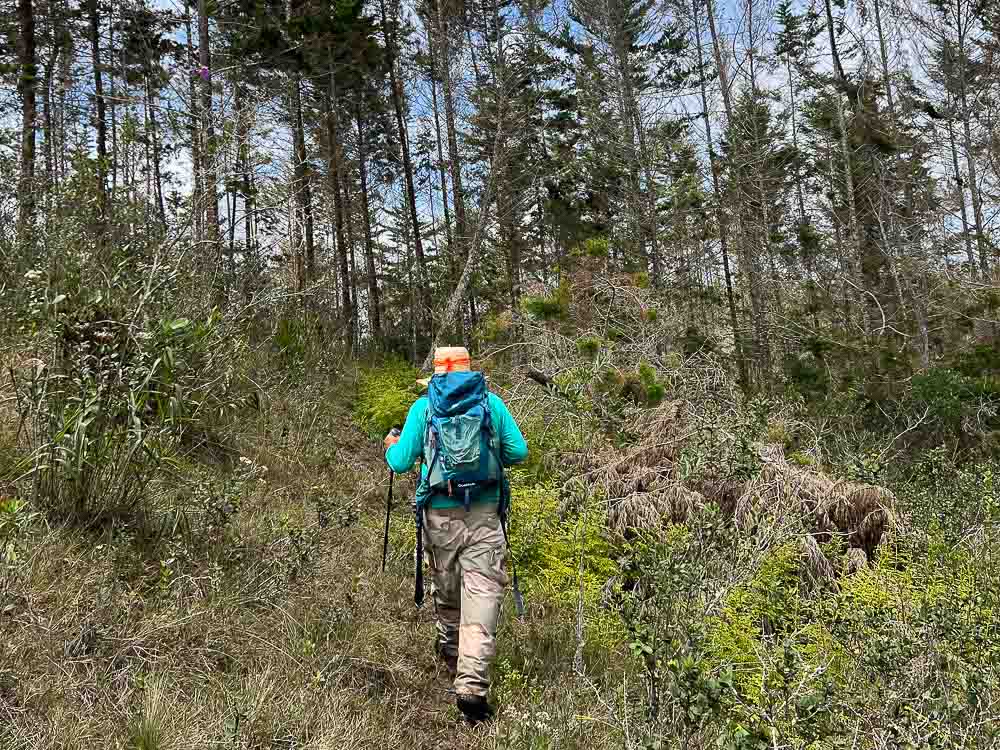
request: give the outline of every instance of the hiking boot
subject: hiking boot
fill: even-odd
[[[472,724],[489,721],[493,718],[495,711],[493,707],[488,703],[485,697],[476,695],[463,695],[457,695],[456,703],[458,708],[468,721]]]
[[[458,658],[456,654],[452,654],[438,653],[438,659],[444,666],[448,674],[450,679],[454,680],[457,674],[457,662]]]
[[[435,642],[435,654],[437,658],[445,667],[450,678],[454,680],[457,674],[457,665],[458,657],[457,653],[448,653],[446,649],[442,647],[441,642]]]

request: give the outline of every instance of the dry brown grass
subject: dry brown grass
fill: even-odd
[[[583,481],[607,498],[609,526],[621,534],[639,528],[655,529],[669,523],[681,523],[696,509],[712,501],[741,529],[749,533],[759,529],[760,518],[769,518],[768,533],[773,535],[799,524],[803,532],[824,541],[835,535],[843,537],[850,548],[859,548],[870,558],[891,522],[895,499],[890,491],[882,488],[850,482],[838,482],[824,474],[789,464],[780,445],[766,444],[758,447],[762,467],[756,476],[746,483],[725,476],[722,470],[681,483],[677,477],[677,458],[694,430],[686,402],[670,401],[638,415],[632,429],[640,439],[626,450],[613,452],[603,465],[581,473],[574,481]],[[816,575],[828,578],[833,569],[813,541],[804,541],[805,555]]]
[[[377,448],[351,425],[345,407],[316,421],[305,414],[319,405],[295,398],[266,405],[263,413],[243,424],[239,452],[268,468],[265,479],[250,489],[218,549],[187,548],[181,535],[144,541],[126,525],[90,531],[35,523],[20,544],[24,552],[16,565],[0,569],[0,750],[75,748],[385,748],[494,748],[516,720],[502,716],[491,728],[470,728],[460,721],[444,675],[433,657],[432,607],[417,611],[412,604],[412,525],[406,500],[410,482],[398,481],[394,539],[403,540],[393,550],[387,575],[378,574],[386,475]],[[154,519],[181,505],[201,475],[182,466],[160,476],[149,488],[149,516]],[[561,712],[572,722],[574,689],[567,690],[533,694],[512,698],[521,704]],[[294,579],[289,575],[296,548],[290,537],[295,530],[314,542]],[[334,462],[319,467],[308,458],[323,441],[332,443]],[[586,731],[594,747],[611,747],[609,729],[598,723]],[[204,517],[191,505],[191,527],[204,530]],[[263,439],[281,432],[282,425],[291,425],[283,441]],[[322,525],[317,506],[326,503],[330,515]],[[503,638],[512,638],[508,612]],[[584,713],[604,711],[596,704]]]

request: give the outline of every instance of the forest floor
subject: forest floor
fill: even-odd
[[[386,574],[379,573],[387,471],[377,447],[351,420],[351,387],[346,379],[301,393],[293,389],[268,401],[256,420],[248,420],[238,441],[245,479],[240,487],[222,486],[193,463],[178,462],[172,486],[149,488],[165,502],[180,495],[208,514],[231,497],[219,534],[206,550],[184,542],[185,534],[162,534],[161,519],[139,534],[112,522],[94,528],[33,522],[17,565],[6,565],[0,592],[0,748],[191,748],[492,747],[503,734],[504,715],[491,727],[470,728],[458,717],[446,675],[433,657],[433,622],[430,602],[418,611],[412,602],[412,524],[408,512],[412,482],[397,480],[392,552]],[[507,612],[500,641],[516,637]]]

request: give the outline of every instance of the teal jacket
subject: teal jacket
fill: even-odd
[[[425,396],[418,399],[409,410],[399,441],[390,447],[386,453],[386,460],[393,472],[402,473],[408,471],[413,467],[418,458],[422,459],[423,447],[427,416],[428,400]],[[499,439],[503,464],[507,466],[522,462],[528,456],[528,447],[518,426],[503,401],[492,393],[488,393],[488,399],[492,421]],[[459,507],[461,502],[443,495],[434,495],[430,502],[432,508]],[[499,488],[482,492],[477,502],[499,502]],[[427,473],[427,462],[422,460],[421,476],[425,477]]]

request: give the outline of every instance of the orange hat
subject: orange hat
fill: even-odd
[[[434,371],[435,375],[451,372],[466,372],[471,370],[471,361],[469,353],[467,349],[463,347],[437,347],[434,353]]]

